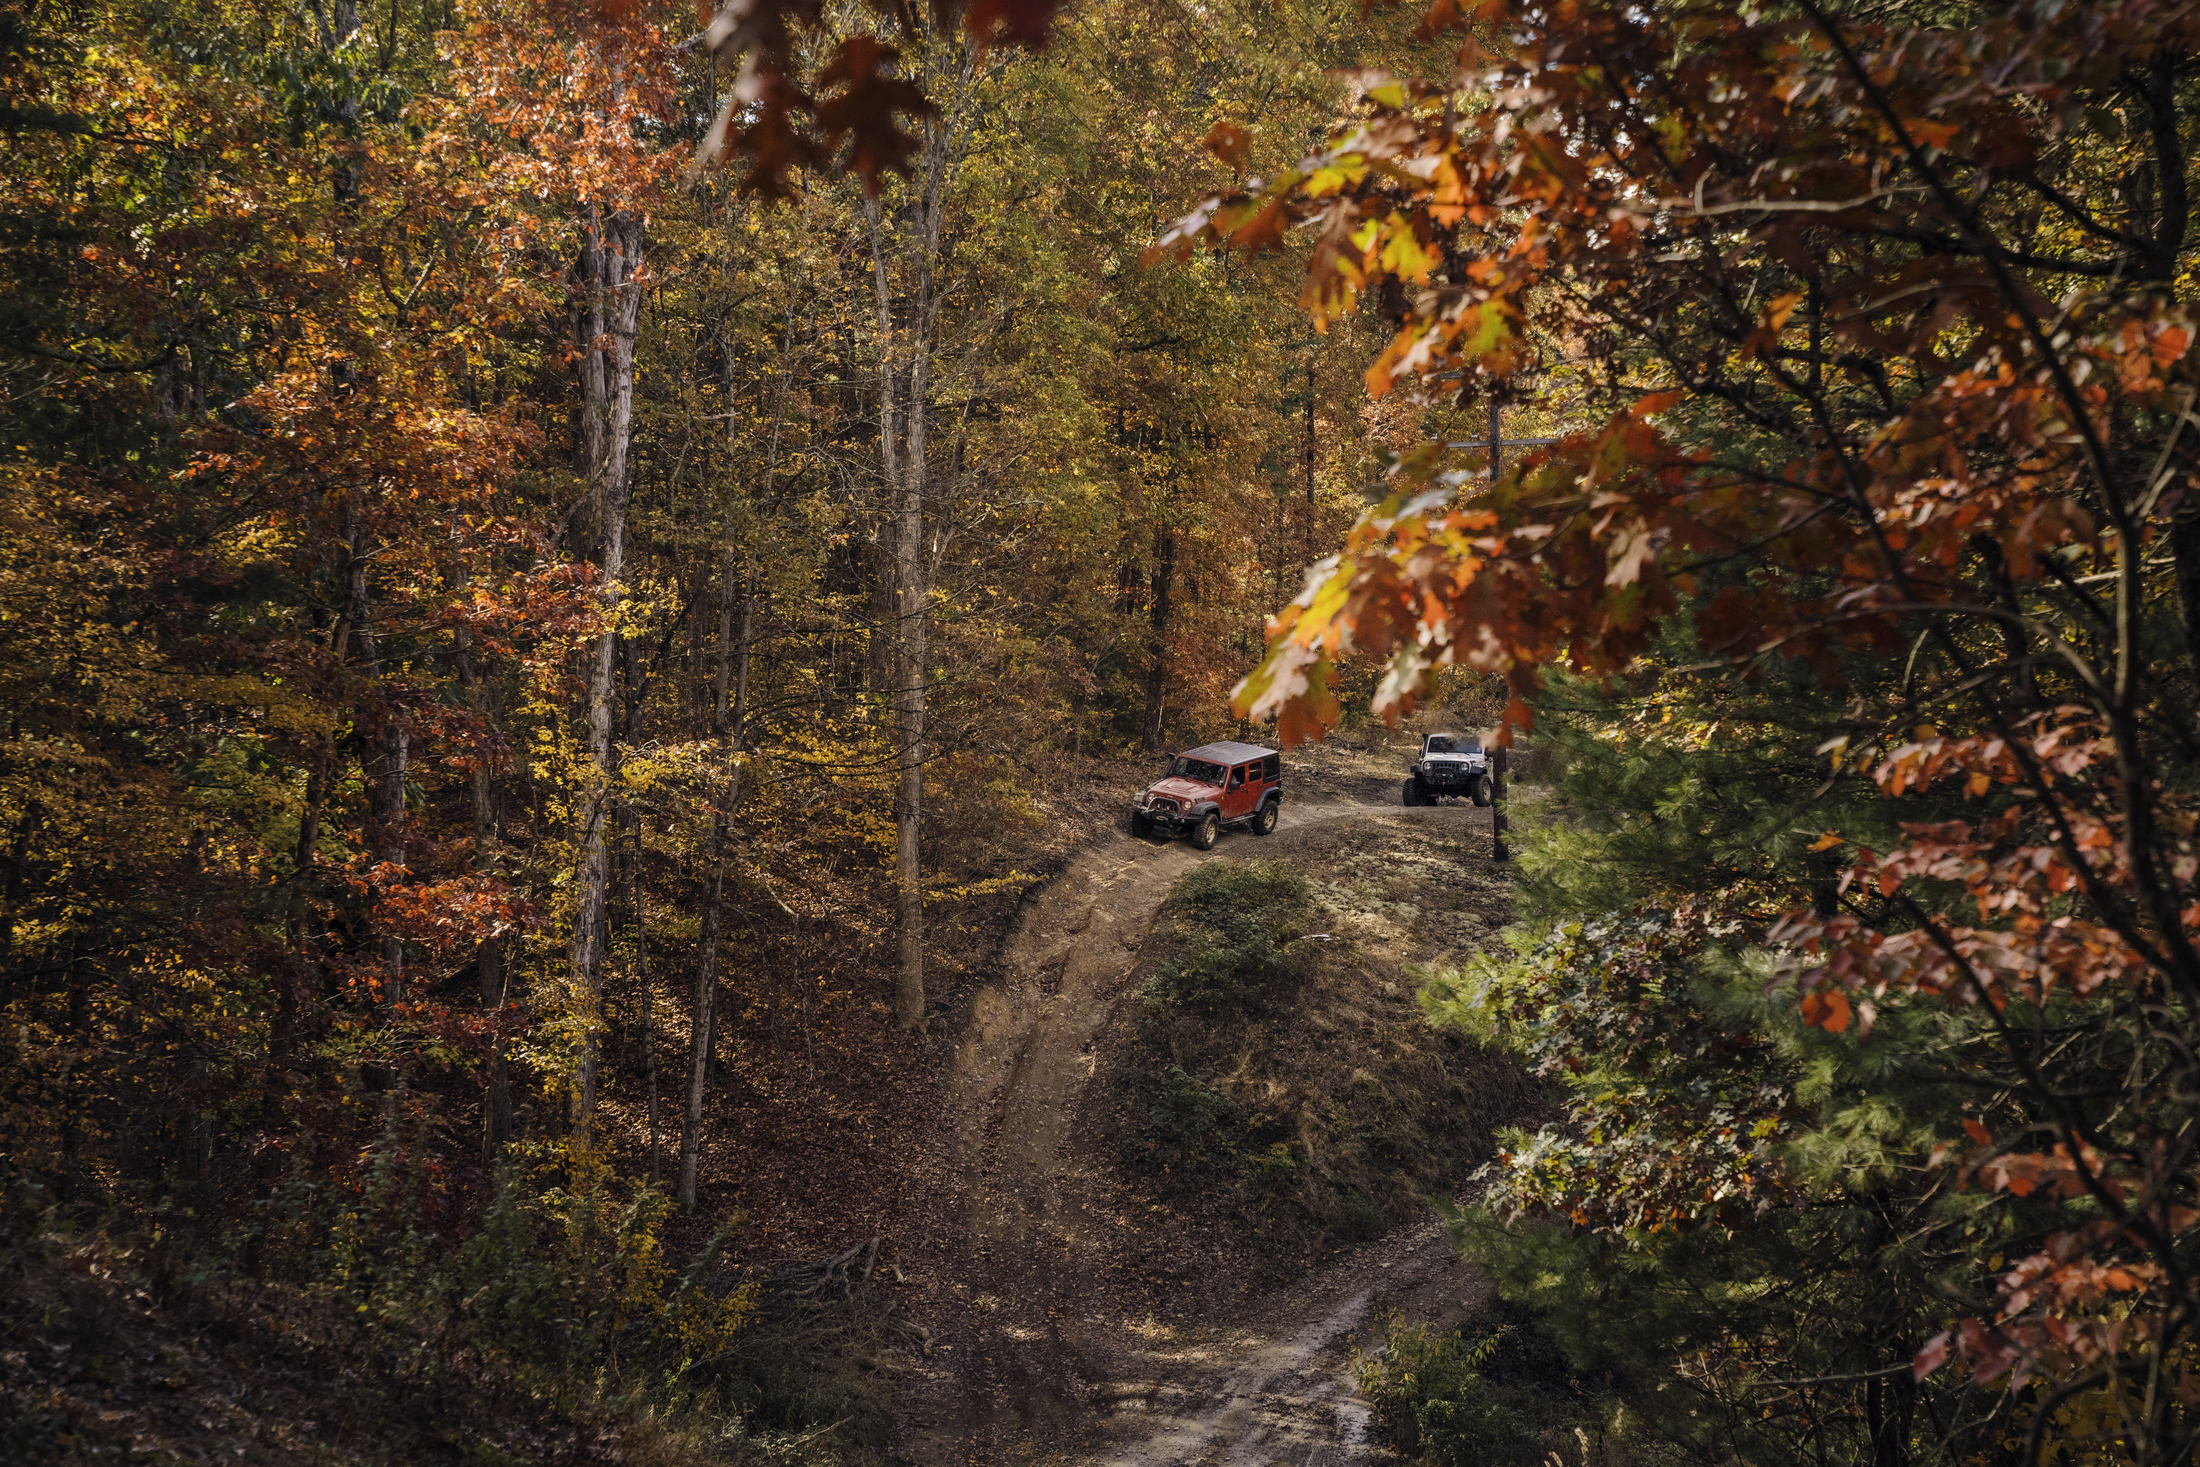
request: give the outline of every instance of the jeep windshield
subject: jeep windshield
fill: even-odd
[[[1221,785],[1227,776],[1224,766],[1203,760],[1180,757],[1173,759],[1169,769],[1169,776],[1183,778],[1210,784]]]
[[[1478,740],[1473,738],[1455,739],[1444,736],[1430,736],[1424,753],[1429,754],[1467,754],[1480,751]]]

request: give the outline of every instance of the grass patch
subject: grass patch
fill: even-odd
[[[1146,950],[1147,974],[1107,1108],[1112,1142],[1146,1192],[1201,1221],[1239,1234],[1274,1274],[1290,1274],[1325,1253],[1380,1235],[1447,1194],[1487,1156],[1495,1129],[1533,1104],[1536,1090],[1515,1067],[1454,1030],[1430,1027],[1412,997],[1413,986],[1391,955],[1371,952],[1342,931],[1346,924],[1290,859],[1270,862],[1210,861],[1187,875],[1172,892]]]
[[[1281,863],[1215,861],[1199,867],[1179,881],[1171,895],[1167,921],[1168,954],[1147,979],[1142,991],[1143,1007],[1149,1015],[1187,1006],[1208,1010],[1256,1004],[1288,985],[1301,971],[1291,948],[1306,933],[1312,902],[1308,881]]]

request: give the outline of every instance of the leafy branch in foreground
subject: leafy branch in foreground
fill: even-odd
[[[1958,1354],[1978,1381],[2046,1382],[2026,1429],[2036,1441],[2086,1399],[2099,1446],[2140,1462],[2183,1460],[2194,1438],[2196,1029],[2200,1014],[2200,744],[2191,717],[2200,610],[2189,197],[2200,16],[2155,2],[1881,7],[1854,19],[1810,1],[1779,9],[1490,1],[1471,15],[1439,3],[1423,30],[1460,36],[1450,79],[1364,78],[1362,119],[1297,167],[1210,200],[1169,231],[1161,248],[1262,250],[1297,232],[1314,239],[1302,302],[1319,323],[1369,298],[1400,323],[1367,385],[1428,409],[1564,383],[1574,429],[1489,476],[1478,454],[1435,433],[1395,463],[1392,489],[1271,626],[1268,657],[1236,693],[1242,715],[1279,717],[1287,741],[1316,736],[1337,717],[1331,671],[1349,653],[1389,657],[1377,710],[1407,713],[1443,665],[1505,674],[1522,727],[1551,669],[1602,681],[1634,675],[1665,629],[1686,625],[1692,658],[1746,684],[1785,662],[1808,669],[1840,726],[1817,750],[1829,782],[1869,780],[1887,814],[1816,840],[1839,874],[1761,932],[1801,1019],[1855,1047],[1877,1044],[1896,1013],[1968,1010],[2014,1084],[1987,1118],[1940,1110],[1941,1164],[1973,1192],[2054,1204],[2032,1251],[2003,1260],[1992,1295],[1951,1301],[1952,1332],[1918,1344],[1917,1377]]]

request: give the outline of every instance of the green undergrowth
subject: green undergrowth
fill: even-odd
[[[1519,1113],[1532,1091],[1517,1069],[1456,1032],[1431,1028],[1413,1001],[1411,982],[1391,963],[1337,933],[1338,916],[1291,861],[1205,863],[1177,883],[1147,947],[1147,975],[1112,1100],[1112,1139],[1124,1161],[1165,1203],[1236,1230],[1272,1270],[1286,1274],[1327,1252],[1378,1236],[1449,1193],[1484,1158],[1494,1129]]]
[[[221,1461],[375,1467],[386,1464],[799,1463],[809,1467],[855,1467],[881,1460],[890,1398],[869,1367],[883,1347],[882,1308],[854,1289],[828,1309],[787,1312],[707,1252],[678,1270],[658,1256],[663,1195],[617,1187],[602,1169],[569,1159],[558,1169],[514,1167],[476,1231],[462,1239],[435,1234],[405,1205],[411,1182],[394,1168],[340,1200],[301,1184],[246,1238],[193,1233],[184,1217],[148,1230],[62,1207],[31,1178],[0,1176],[0,1445],[0,1461],[30,1463]]]
[[[1142,988],[1142,1007],[1148,1015],[1253,1005],[1278,990],[1291,988],[1307,967],[1312,949],[1307,941],[1313,904],[1307,880],[1280,863],[1215,861],[1199,867],[1178,882],[1171,895],[1168,933],[1173,942]]]
[[[1374,1352],[1354,1357],[1354,1378],[1389,1446],[1414,1467],[1536,1467],[1555,1459],[1570,1467],[1616,1467],[1633,1460],[1619,1443],[1625,1424],[1609,1395],[1571,1369],[1564,1350],[1531,1310],[1501,1302],[1484,1311],[1470,1327],[1445,1333],[1377,1305],[1376,1316],[1383,1343]]]

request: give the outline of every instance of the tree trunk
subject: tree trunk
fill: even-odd
[[[1162,749],[1168,666],[1168,640],[1176,548],[1174,530],[1163,530],[1157,535],[1154,546],[1154,563],[1150,576],[1150,608],[1146,702],[1141,748],[1149,753]]]
[[[895,998],[896,1019],[906,1028],[923,1028],[925,1005],[922,892],[920,839],[926,747],[929,581],[923,518],[928,461],[927,414],[929,352],[921,342],[909,370],[910,384],[903,414],[907,445],[895,510],[896,608],[895,740],[900,751],[900,774],[895,805],[899,959]]]
[[[1303,485],[1305,505],[1305,521],[1302,551],[1303,564],[1310,567],[1314,560],[1314,540],[1317,526],[1316,481],[1317,455],[1316,424],[1316,363],[1314,350],[1310,348],[1306,367],[1306,400],[1303,418]]]
[[[661,1181],[661,1161],[659,1087],[656,1049],[654,984],[649,971],[640,871],[639,824],[637,820],[635,846],[629,872],[629,889],[637,973],[643,989],[643,1020],[642,1056],[646,1087],[649,1173],[652,1187]]]
[[[862,542],[858,552],[869,579],[867,596],[869,628],[865,651],[864,690],[871,700],[882,700],[891,708],[897,655],[896,600],[897,561],[893,549],[894,533],[890,522],[875,543]],[[877,706],[875,701],[866,701],[867,711]]]
[[[691,1058],[677,1197],[682,1210],[692,1211],[697,1203],[699,1176],[701,1115],[710,1066],[717,982],[717,954],[721,935],[728,815],[723,803],[715,803],[705,854],[708,884],[691,1023]]]
[[[378,709],[360,757],[361,780],[367,796],[368,844],[380,862],[401,867],[405,860],[405,818],[404,787],[409,751],[409,735],[394,711],[385,704]],[[366,532],[354,500],[347,500],[345,512],[346,539],[351,580],[344,621],[348,630],[347,645],[357,649],[360,669],[370,689],[379,685],[381,670],[374,628],[368,574],[372,559],[365,542]],[[393,1011],[403,998],[403,943],[394,936],[384,939],[382,1002]]]
[[[1509,817],[1507,813],[1507,780],[1509,764],[1509,746],[1499,746],[1489,750],[1488,761],[1492,785],[1491,792],[1492,826],[1492,860],[1505,863],[1510,858],[1509,845],[1506,838],[1509,831]]]
[[[757,586],[752,554],[745,565],[736,553],[737,526],[730,513],[721,556],[718,655],[714,678],[713,733],[725,743],[725,774],[721,791],[715,797],[705,859],[709,878],[695,992],[689,1083],[677,1199],[683,1210],[693,1210],[698,1197],[701,1112],[707,1084],[716,1077],[716,1016],[717,960],[722,937],[726,859],[733,810],[738,801],[753,643]],[[763,507],[768,513],[775,495],[780,426],[786,400],[783,378],[765,465]],[[729,458],[734,450],[729,381]],[[792,312],[786,330],[786,345],[791,348]]]
[[[754,618],[754,578],[744,572],[737,640],[730,649],[721,637],[719,687],[730,687],[731,701],[718,703],[718,731],[726,744],[725,772],[721,788],[714,793],[711,830],[706,844],[705,865],[709,875],[696,982],[691,1039],[690,1077],[684,1126],[678,1200],[683,1209],[692,1210],[697,1200],[701,1114],[707,1085],[716,1078],[716,992],[718,985],[718,958],[723,936],[725,881],[734,805],[738,803]],[[728,614],[721,626],[734,621]]]
[[[386,710],[390,723],[384,734],[378,758],[380,778],[368,781],[375,792],[375,819],[379,832],[378,856],[383,864],[402,869],[406,860],[406,828],[405,783],[409,765],[409,732]],[[404,947],[401,939],[392,935],[384,941],[385,985],[386,997],[393,1010],[403,1001],[405,980]]]
[[[904,365],[895,326],[881,206],[874,198],[866,201],[873,260],[880,361],[879,376],[880,456],[890,542],[893,597],[891,683],[898,780],[894,799],[898,960],[893,1002],[897,1019],[904,1028],[921,1028],[925,1009],[920,852],[924,737],[927,585],[923,538],[925,455],[925,393],[929,385],[927,343],[916,339]],[[926,320],[931,273],[927,251],[921,250],[913,313],[919,324]]]
[[[319,847],[321,822],[337,754],[336,734],[324,734],[308,773],[304,801],[293,851],[293,874],[286,915],[289,942],[295,955],[297,976],[284,985],[285,1021],[296,1019],[296,988],[306,972],[317,965],[307,927]],[[338,579],[346,588],[329,640],[327,660],[333,682],[340,686],[350,657],[353,613],[357,599],[352,593],[358,532],[355,507],[347,500],[345,519],[345,558]]]
[[[512,1136],[512,1109],[505,1039],[499,1030],[492,1028],[484,1078],[483,1156],[485,1164],[494,1167]],[[487,876],[496,869],[497,846],[494,778],[484,761],[476,760],[470,775],[475,870]],[[506,982],[502,936],[491,935],[480,942],[476,955],[479,995],[482,1012],[494,1022],[506,1003]],[[471,633],[461,626],[456,636],[456,660],[460,683],[470,703],[485,725],[493,725],[486,695],[473,655]]]
[[[2178,589],[2188,659],[2196,672],[2200,672],[2200,504],[2194,504],[2189,495],[2186,501],[2172,517],[2169,538],[2173,557],[2174,578]]]
[[[641,220],[615,213],[605,220],[593,204],[586,215],[576,272],[580,309],[581,442],[587,466],[599,584],[598,606],[606,622],[592,649],[585,714],[587,761],[581,804],[580,898],[572,939],[572,980],[592,1010],[600,1002],[610,868],[606,833],[614,771],[612,733],[618,637],[614,623],[621,599],[633,388],[633,353],[641,300],[644,234]],[[589,1037],[584,1041],[573,1111],[575,1129],[586,1134],[591,1124],[597,1089],[598,1042],[591,1011]]]
[[[44,806],[34,799],[29,801],[17,823],[10,845],[4,878],[0,878],[0,1007],[13,1000],[14,935],[17,915],[27,892],[33,836],[44,819]]]
[[[1992,535],[1981,533],[1971,537],[1972,546],[1979,554],[1987,579],[1993,603],[2001,607],[2009,616],[1999,624],[2005,651],[2011,670],[2009,686],[2027,711],[2037,703],[2036,684],[2030,664],[2031,653],[2030,634],[2019,619],[2023,609],[2017,593],[2017,587],[2000,544]]]
[[[324,49],[332,58],[360,28],[358,0],[333,0],[323,38]],[[348,208],[357,205],[360,191],[359,169],[352,157],[346,154],[334,166],[331,190],[337,203]],[[357,124],[359,111],[359,97],[346,93],[337,99],[335,110],[347,133]]]
[[[922,163],[898,220],[903,227],[902,314],[896,319],[896,274],[889,268],[884,210],[875,196],[864,201],[874,274],[879,383],[879,428],[881,480],[892,570],[892,708],[897,762],[895,872],[899,960],[893,995],[897,1019],[904,1027],[922,1029],[925,1011],[921,841],[928,707],[928,623],[932,568],[925,528],[926,499],[935,491],[928,441],[928,413],[934,350],[943,297],[939,287],[947,186],[957,171],[975,111],[956,102],[927,122]],[[975,75],[977,51],[957,37],[934,35],[927,49],[927,92],[934,97],[966,96]]]

